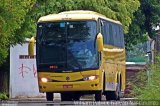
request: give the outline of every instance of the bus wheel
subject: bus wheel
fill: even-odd
[[[72,94],[68,93],[61,93],[61,101],[72,101]]]
[[[117,84],[116,89],[116,91],[107,91],[105,97],[106,95],[106,100],[120,100],[120,92],[121,94],[120,88],[120,84]]]
[[[102,91],[96,91],[95,96],[95,101],[101,101],[102,99]]]
[[[53,101],[53,93],[51,92],[46,92],[46,97],[47,101]]]
[[[81,96],[80,94],[76,93],[73,95],[73,100],[75,101],[79,101]]]

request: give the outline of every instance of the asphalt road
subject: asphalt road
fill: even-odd
[[[86,98],[81,98],[81,100],[79,101],[63,101],[63,102],[59,99],[58,99],[51,101],[46,101],[45,98],[38,98],[22,99],[13,99],[6,101],[0,101],[0,106],[66,106],[64,105],[71,106],[86,106],[90,105],[99,106],[103,105],[104,106],[136,106],[135,102],[133,102],[133,98],[121,98],[121,100],[119,101],[107,101],[103,99],[102,101],[97,101],[99,102],[93,101],[95,100],[91,97],[92,98],[88,98],[84,97]]]
[[[55,97],[53,101],[45,101],[47,100],[43,97],[39,98],[22,98],[12,99],[5,101],[0,101],[0,106],[67,106],[65,105],[70,106],[89,106],[87,105],[92,106],[92,105],[97,106],[138,106],[136,105],[143,106],[160,106],[160,101],[152,100],[154,101],[140,101],[134,98],[121,98],[120,101],[106,101],[104,96],[103,95],[102,101],[97,101],[97,103],[94,99],[94,96],[92,95],[88,95],[81,97],[80,101],[61,101],[60,96],[59,94],[54,94],[54,98]]]
[[[71,106],[86,106],[90,105],[101,106],[101,105],[106,106],[136,106],[136,103],[135,105],[133,101],[133,103],[130,101],[103,101],[99,102],[91,101],[74,101],[70,102],[64,101],[65,102],[57,101],[50,102],[42,101],[44,102],[34,101],[30,102],[32,101],[11,101],[13,102],[9,101],[11,102],[4,102],[0,104],[0,106],[66,106],[64,105]]]

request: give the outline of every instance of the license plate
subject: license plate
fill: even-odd
[[[63,88],[73,88],[73,85],[71,84],[67,84],[69,85],[63,85]]]

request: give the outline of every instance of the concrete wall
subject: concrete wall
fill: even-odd
[[[33,56],[31,57],[27,55],[28,53],[28,43],[26,43],[22,45],[17,45],[13,47],[10,47],[10,87],[9,91],[10,95],[10,98],[29,97],[41,97],[45,95],[43,93],[39,93],[38,86],[37,78],[36,61],[35,56]]]

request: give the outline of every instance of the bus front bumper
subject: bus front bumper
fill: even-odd
[[[93,80],[95,81],[88,81],[72,82],[50,82],[42,83],[44,82],[39,82],[39,88],[40,92],[55,92],[59,93],[57,92],[73,91],[95,91],[100,90],[102,89],[101,84],[100,85],[98,80]]]

